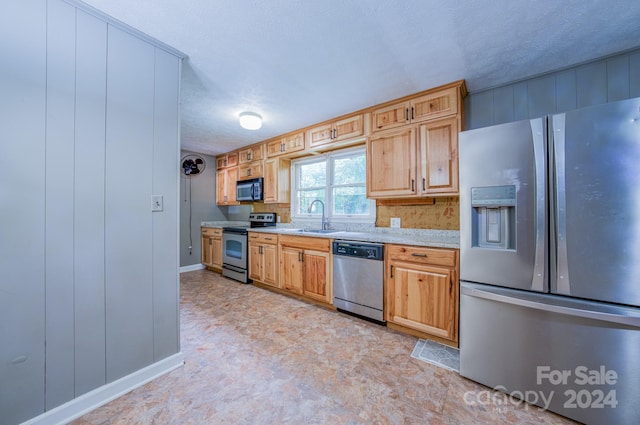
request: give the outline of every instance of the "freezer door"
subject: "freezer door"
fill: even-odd
[[[469,281],[535,291],[548,291],[547,275],[546,178],[546,117],[461,132],[459,137],[460,185],[460,225],[461,279]]]
[[[640,388],[638,384],[640,369],[637,352],[640,345],[640,309],[572,299],[556,295],[535,293],[461,282],[460,351],[460,371],[461,375],[513,396],[512,404],[519,398],[587,424],[637,424],[640,417]],[[465,400],[494,404],[485,406],[486,410],[499,408],[509,402],[490,394],[468,394]]]
[[[555,215],[557,262],[557,272],[552,277],[551,291],[588,299],[640,306],[640,98],[636,98],[559,114],[551,117],[553,138],[554,168],[556,184],[555,203],[557,207]]]

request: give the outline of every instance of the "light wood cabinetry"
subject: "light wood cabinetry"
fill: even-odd
[[[267,158],[288,155],[303,151],[305,148],[305,132],[298,132],[267,142]]]
[[[374,199],[397,198],[407,198],[425,196],[458,195],[458,121],[457,116],[433,121],[417,126],[409,126],[378,133],[370,137],[367,143],[367,196]]]
[[[307,131],[307,149],[314,149],[328,144],[337,145],[343,145],[348,141],[364,141],[365,130],[364,129],[364,118],[363,113],[350,117],[313,127]]]
[[[272,158],[264,161],[263,197],[265,204],[274,203],[282,203],[286,204],[290,203],[290,161],[282,158]]]
[[[234,205],[238,204],[236,197],[236,183],[238,179],[238,167],[234,167],[230,168],[224,168],[216,172],[216,205]]]
[[[416,194],[416,184],[417,162],[415,132],[413,127],[372,135],[367,142],[367,198],[408,197]]]
[[[224,168],[230,167],[234,167],[238,165],[238,152],[232,152],[227,154],[216,156],[216,166],[217,170]]]
[[[243,164],[238,166],[238,180],[243,180],[252,179],[256,178],[263,177],[264,173],[264,165],[263,161],[250,162],[252,163]]]
[[[457,346],[458,336],[458,301],[459,297],[458,278],[458,250],[402,246],[387,244],[385,252],[385,278],[386,320],[390,323],[439,338]]]
[[[261,161],[264,159],[265,145],[263,142],[262,144],[256,145],[243,149],[238,152],[239,165],[246,164],[257,161]]]
[[[333,293],[331,272],[332,268],[330,249],[331,239],[281,235],[279,245],[280,267],[280,278],[281,288],[313,299],[328,304],[333,304]]]
[[[420,126],[420,170],[421,180],[420,189],[422,195],[442,194],[458,194],[458,122],[457,117],[433,121]]]
[[[418,123],[451,115],[456,115],[458,112],[458,87],[452,87],[444,90],[437,91],[383,106],[375,109],[371,112],[372,132],[380,131],[413,123]]]
[[[249,278],[256,281],[275,287],[280,287],[278,276],[279,272],[278,251],[278,234],[265,234],[249,232],[248,236],[249,258]]]
[[[202,264],[210,268],[221,270],[222,266],[222,228],[206,228],[206,227],[201,230],[202,247],[201,254],[202,259],[201,260]]]

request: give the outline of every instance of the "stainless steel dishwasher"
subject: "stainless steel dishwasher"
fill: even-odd
[[[373,320],[380,324],[384,324],[383,307],[383,278],[384,272],[383,251],[384,244],[366,243],[355,241],[335,240],[333,244],[333,275],[334,305],[338,310]]]

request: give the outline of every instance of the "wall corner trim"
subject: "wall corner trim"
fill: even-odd
[[[173,355],[108,384],[102,386],[25,422],[21,425],[62,425],[80,417],[85,414],[171,371],[183,366],[184,360],[182,352],[179,352]]]

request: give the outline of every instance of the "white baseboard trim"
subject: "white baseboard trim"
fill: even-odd
[[[192,265],[180,267],[180,273],[188,272],[198,270],[204,269],[206,267],[202,264],[195,264],[193,265]]]
[[[61,425],[66,424],[99,407],[156,378],[180,367],[184,364],[183,354],[179,352],[122,378],[91,391],[25,422],[21,425]]]

